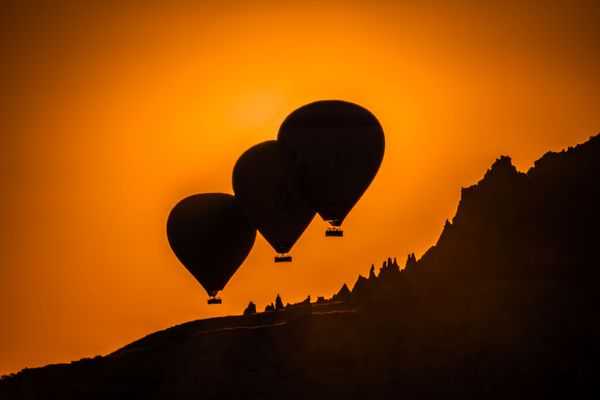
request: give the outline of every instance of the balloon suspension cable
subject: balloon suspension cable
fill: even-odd
[[[288,254],[279,254],[274,257],[274,261],[275,263],[288,262],[292,262],[292,256]]]
[[[328,227],[325,233],[326,238],[327,237],[343,237],[343,231],[341,228],[337,227]]]
[[[207,302],[209,305],[212,304],[222,304],[222,299],[217,297],[216,298],[216,293],[215,295],[211,295],[208,299]]]

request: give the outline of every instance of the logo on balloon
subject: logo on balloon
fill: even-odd
[[[366,155],[363,153],[352,153],[335,153],[334,164],[339,171],[346,170],[350,170],[351,172],[355,172],[360,169],[366,160]]]
[[[291,184],[288,179],[281,177],[277,177],[269,181],[269,191],[273,200],[277,207],[281,210],[285,209],[288,206],[293,188]]]

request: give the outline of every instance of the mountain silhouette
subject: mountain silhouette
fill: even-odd
[[[251,301],[243,315],[208,319],[187,323],[151,334],[106,356],[22,371],[0,379],[0,399],[60,398],[67,399],[163,398],[176,399],[378,399],[485,398],[598,397],[600,390],[596,382],[597,361],[596,352],[600,327],[597,308],[600,247],[600,136],[595,136],[585,143],[558,153],[548,152],[526,173],[517,171],[509,157],[500,157],[477,184],[463,190],[455,217],[447,221],[437,242],[419,259],[410,253],[403,268],[392,257],[385,260],[377,272],[373,265],[367,277],[359,276],[351,291],[345,283],[332,298],[284,305],[279,296],[259,314]]]

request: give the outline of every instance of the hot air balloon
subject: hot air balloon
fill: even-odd
[[[209,296],[208,304],[221,304],[221,299],[216,297],[217,292],[223,289],[229,280],[248,255],[254,243],[256,235],[256,230],[246,217],[234,196],[221,193],[209,193],[192,195],[180,201],[171,211],[167,223],[167,235],[170,246],[179,260],[205,289]]]
[[[315,212],[287,175],[282,166],[279,154],[279,147],[277,141],[273,140],[255,145],[240,156],[233,169],[232,182],[235,195],[246,214],[255,225],[260,233],[279,254],[275,258],[275,262],[283,262],[292,260],[291,256],[287,254],[312,220]]]
[[[321,217],[331,225],[326,232],[326,236],[342,236],[343,232],[340,227],[345,218],[368,187],[375,176],[383,159],[385,144],[383,129],[374,115],[363,107],[346,101],[330,100],[311,103],[292,112],[284,121],[279,129],[278,140],[281,150],[280,155],[285,169],[309,202]]]

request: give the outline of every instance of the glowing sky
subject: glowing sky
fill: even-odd
[[[476,183],[500,154],[511,155],[516,166],[524,171],[547,150],[557,150],[582,142],[600,130],[600,13],[593,3],[536,4],[421,2],[414,4],[359,2],[303,2],[299,5],[264,2],[195,5],[190,2],[146,5],[110,2],[42,2],[14,7],[0,5],[0,185],[0,373],[106,353],[158,329],[198,318],[241,313],[250,299],[261,309],[280,292],[285,303],[330,294],[391,255],[403,263],[408,252],[420,255],[436,241],[446,219],[454,215],[462,187]],[[379,175],[345,222],[346,236],[341,240],[324,238],[325,224],[317,217],[293,250],[293,264],[272,264],[273,251],[260,236],[251,254],[222,294],[222,306],[207,306],[206,293],[171,253],[165,235],[166,218],[173,204],[189,194],[220,191],[231,193],[231,170],[239,154],[256,143],[275,138],[281,121],[295,108],[318,99],[343,99],[363,105],[378,117],[386,133],[386,151]]]

